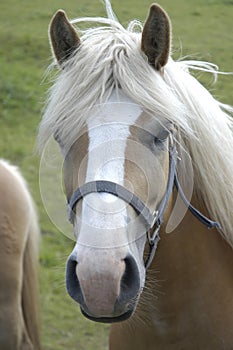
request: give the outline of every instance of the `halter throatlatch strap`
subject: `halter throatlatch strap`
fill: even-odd
[[[211,220],[202,214],[201,212],[191,205],[191,204],[187,199],[185,195],[179,182],[178,177],[176,171],[175,172],[174,183],[177,190],[181,198],[192,214],[201,222],[206,226],[211,229],[212,228],[221,228],[220,224],[218,222],[214,221]]]
[[[144,220],[146,225],[148,244],[149,242],[149,254],[145,264],[145,268],[148,269],[153,259],[159,240],[159,232],[167,205],[174,185],[175,185],[180,196],[190,211],[198,220],[209,228],[220,228],[219,223],[211,220],[206,217],[190,204],[185,195],[179,182],[176,171],[177,157],[177,151],[174,143],[172,137],[170,138],[169,157],[169,172],[167,186],[165,194],[157,210],[152,213],[151,211],[141,199],[123,186],[119,184],[110,181],[102,180],[93,181],[86,183],[74,191],[68,203],[68,217],[71,223],[74,223],[75,207],[80,200],[87,195],[93,193],[108,193],[120,198],[130,205]]]

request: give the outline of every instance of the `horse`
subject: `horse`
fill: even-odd
[[[166,12],[158,4],[152,4],[144,25],[133,19],[125,29],[119,22],[112,9],[110,2],[106,0],[107,17],[88,17],[69,20],[63,10],[58,10],[50,22],[49,37],[55,66],[59,69],[49,93],[38,132],[38,143],[41,148],[51,139],[56,139],[63,156],[64,185],[69,219],[72,224],[76,243],[67,261],[66,272],[67,293],[79,304],[84,316],[93,321],[110,324],[109,350],[196,349],[232,349],[233,339],[231,326],[233,322],[233,228],[233,134],[232,107],[217,101],[191,72],[197,70],[217,74],[216,65],[207,62],[188,60],[174,60],[171,56],[171,21]],[[99,24],[85,29],[77,27],[84,22]]]
[[[1,310],[0,315],[0,348],[3,350],[40,350],[39,324],[38,273],[37,269],[38,255],[39,230],[36,211],[30,194],[25,181],[17,168],[11,165],[6,160],[0,160],[0,268],[0,306]]]

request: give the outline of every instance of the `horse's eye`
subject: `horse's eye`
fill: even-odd
[[[165,129],[163,129],[158,135],[154,137],[154,143],[157,145],[164,143],[168,137],[169,133],[169,131]]]

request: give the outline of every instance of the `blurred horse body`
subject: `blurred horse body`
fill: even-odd
[[[39,231],[37,217],[33,202],[24,180],[17,168],[0,159],[0,350],[40,350],[38,307],[39,303],[38,296],[38,287],[37,283],[38,273],[37,269],[38,255]]]

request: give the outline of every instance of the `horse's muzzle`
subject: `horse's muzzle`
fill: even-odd
[[[89,319],[97,322],[110,323],[123,321],[130,317],[134,311],[136,307],[140,292],[140,274],[135,260],[132,255],[128,255],[123,259],[117,260],[108,253],[109,262],[105,255],[102,251],[102,259],[96,259],[96,254],[92,252],[92,260],[89,254],[79,261],[74,251],[68,258],[66,272],[66,284],[68,293],[75,301],[79,303],[83,314]]]

